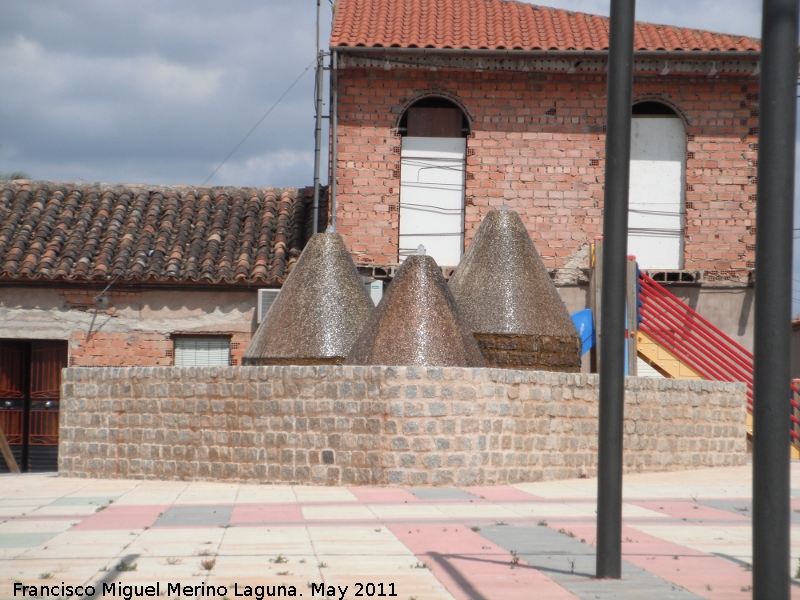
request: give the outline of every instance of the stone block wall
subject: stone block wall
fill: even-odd
[[[204,367],[70,368],[63,371],[59,471],[64,476],[107,478],[203,479],[332,485],[453,485],[498,484],[596,475],[597,455],[597,375],[491,369],[401,367],[295,366],[287,367]],[[745,386],[737,383],[629,378],[626,383],[625,468],[629,471],[657,471],[745,463]]]

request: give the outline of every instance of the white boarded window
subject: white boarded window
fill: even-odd
[[[230,362],[230,337],[226,336],[177,336],[173,337],[174,345],[174,366],[228,366]]]
[[[635,255],[640,268],[647,269],[683,269],[685,203],[684,199],[686,168],[686,134],[682,120],[669,107],[653,102],[646,102],[634,107],[631,136],[630,186],[628,236],[628,254]]]
[[[434,96],[418,100],[405,111],[399,123],[398,131],[402,137],[401,151],[398,261],[403,262],[408,255],[416,253],[418,246],[424,246],[428,255],[432,256],[440,266],[454,266],[459,263],[464,248],[464,228],[466,137],[469,132],[468,120],[460,107],[448,99]]]

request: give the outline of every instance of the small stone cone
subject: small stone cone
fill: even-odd
[[[408,257],[401,267],[355,343],[347,359],[347,364],[364,365],[409,365],[476,367],[485,367],[486,363],[477,344],[459,315],[455,303],[438,266],[433,257],[417,254]]]
[[[243,365],[295,365],[339,364],[343,362],[351,347],[373,310],[374,306],[341,237],[336,233],[318,233],[311,238],[258,329],[243,357]]]
[[[464,320],[474,335],[490,367],[578,372],[581,366],[581,341],[575,326],[518,214],[504,209],[488,213],[448,284]]]

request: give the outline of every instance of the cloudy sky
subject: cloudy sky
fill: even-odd
[[[0,0],[0,172],[24,171],[36,179],[47,180],[199,185],[204,182],[272,107],[275,107],[208,182],[212,184],[247,186],[308,186],[313,180],[313,69],[305,70],[314,62],[316,0],[238,0],[231,2],[204,0]],[[637,19],[758,37],[760,33],[760,0],[637,0]],[[539,4],[605,15],[609,13],[609,0],[545,0]],[[322,0],[322,47],[327,47],[331,16],[330,0]],[[800,254],[795,252],[796,284],[800,289]],[[796,291],[795,312],[800,311],[800,290]],[[299,76],[297,83],[278,104],[274,105]]]

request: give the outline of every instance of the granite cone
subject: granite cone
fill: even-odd
[[[355,343],[347,359],[347,364],[364,365],[412,365],[478,367],[487,366],[478,346],[458,313],[456,305],[439,268],[433,257],[417,254],[408,257],[401,267]]]
[[[577,372],[581,367],[580,338],[571,318],[531,240],[519,215],[515,211],[495,210],[488,213],[449,282],[449,286],[464,320],[474,335],[490,367]]]
[[[374,308],[350,255],[341,237],[336,233],[319,233],[313,236],[302,253],[252,340],[243,357],[243,365],[324,364],[338,364],[343,362],[351,347]]]

